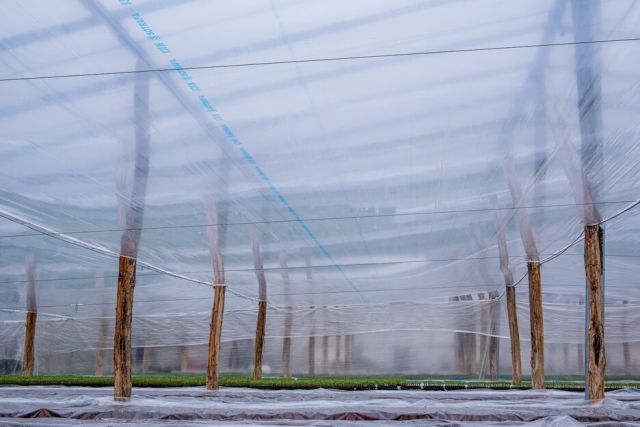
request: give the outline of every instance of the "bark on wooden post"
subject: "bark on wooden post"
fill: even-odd
[[[509,327],[512,369],[512,382],[517,385],[521,384],[521,354],[519,328],[517,316],[516,297],[516,291],[512,272],[509,266],[509,257],[505,229],[506,225],[503,217],[500,212],[500,206],[497,197],[495,196],[491,198],[491,204],[494,214],[494,220],[496,224],[500,264],[500,269],[503,274],[505,286],[507,306],[507,314]]]
[[[308,371],[309,375],[315,375],[315,312],[315,307],[313,303],[313,292],[310,292],[310,306],[312,318],[312,326],[308,340]],[[306,272],[306,278],[309,285],[309,289],[313,289],[313,281],[310,256],[309,258],[308,254],[305,258]]]
[[[214,274],[214,298],[212,309],[209,340],[206,387],[210,390],[217,390],[219,387],[219,361],[221,350],[221,340],[224,310],[224,304],[226,288],[224,267],[222,250],[225,240],[226,232],[226,208],[220,213],[213,198],[209,198],[206,203],[206,216],[209,227],[207,227],[207,232]],[[227,168],[223,168],[225,177],[227,173]]]
[[[605,352],[604,313],[604,295],[602,251],[603,233],[602,228],[598,225],[586,225],[584,229],[584,248],[585,266],[587,281],[587,308],[588,312],[587,327],[588,362],[586,383],[587,399],[604,399],[604,393],[606,363]]]
[[[324,335],[322,338],[322,370],[325,375],[329,373],[328,353],[329,339],[328,335]]]
[[[124,187],[128,173],[124,166],[126,162],[120,162],[118,175],[119,221],[123,231],[121,242],[121,250],[119,260],[119,270],[116,307],[113,356],[114,362],[114,400],[128,400],[131,396],[131,377],[132,373],[131,336],[132,315],[136,270],[136,260],[142,226],[149,165],[150,142],[149,129],[149,74],[141,73],[136,76],[134,91],[135,154],[133,168],[132,188],[129,194]]]
[[[623,358],[624,374],[628,377],[631,373],[631,355],[630,346],[628,341],[626,341],[628,337],[627,334],[627,328],[630,326],[627,322],[627,315],[625,309],[623,317],[624,331],[623,338],[624,340],[622,345],[623,351]],[[622,302],[623,306],[628,304],[628,300],[623,300]],[[626,307],[623,308],[626,309]]]
[[[531,380],[533,389],[541,389],[545,388],[544,381],[544,340],[541,286],[540,271],[540,263],[537,261],[529,261],[527,264],[528,269],[529,289],[530,322],[531,336]]]
[[[219,357],[221,350],[221,340],[223,319],[225,294],[226,286],[218,283],[215,287],[215,295],[212,310],[209,341],[207,377],[206,387],[210,390],[217,390],[219,386]]]
[[[259,298],[254,353],[253,379],[259,379],[262,377],[262,366],[264,342],[266,323],[267,295],[266,282],[259,244],[255,238],[252,243],[252,248],[255,273],[258,281],[259,289]]]
[[[286,255],[284,251],[280,255],[280,266],[283,283],[283,290],[285,294],[286,305],[285,314],[284,336],[283,341],[282,355],[283,377],[287,378],[291,377],[291,368],[290,364],[291,350],[291,332],[293,320],[292,317],[292,306],[290,291],[290,283]]]
[[[499,328],[500,319],[499,312],[499,301],[497,298],[497,292],[491,292],[490,305],[490,312],[491,334],[489,342],[489,379],[494,380],[498,379],[499,367],[499,343],[498,334],[500,333]]]
[[[517,318],[516,297],[515,287],[511,286],[506,288],[507,310],[510,336],[512,367],[512,382],[517,385],[521,384],[521,353],[518,322]]]
[[[120,256],[119,261],[119,271],[116,307],[114,342],[113,356],[114,358],[114,398],[117,400],[126,400],[131,397],[131,331],[133,300],[133,296],[135,284],[136,266],[136,260],[125,256]]]
[[[516,217],[521,238],[528,260],[529,301],[531,340],[531,376],[533,389],[544,389],[544,343],[542,297],[540,269],[539,255],[526,209],[520,205],[524,199],[518,180],[513,159],[509,158],[504,161],[503,166],[508,187],[512,197],[513,203],[516,208]]]
[[[24,350],[21,375],[25,376],[32,376],[35,364],[35,338],[37,319],[37,308],[35,282],[35,259],[32,255],[28,255],[26,259],[26,280],[27,289],[26,296],[26,310],[25,327]]]

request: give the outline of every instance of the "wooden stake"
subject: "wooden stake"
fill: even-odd
[[[24,348],[22,368],[22,376],[32,376],[34,371],[35,349],[35,338],[37,318],[37,308],[35,282],[35,259],[32,255],[28,255],[26,259],[26,267],[27,289],[26,301],[27,311],[25,321],[25,331]]]
[[[499,333],[500,322],[499,309],[499,302],[496,292],[492,292],[490,302],[490,316],[491,328],[490,332],[491,334],[489,341],[489,379],[494,380],[498,379],[499,367],[499,340],[497,336]]]
[[[509,267],[509,257],[505,229],[506,225],[500,210],[500,206],[497,196],[493,196],[489,201],[493,209],[497,232],[499,254],[500,260],[499,265],[504,278],[507,304],[507,314],[509,327],[512,368],[512,382],[517,385],[521,384],[521,354],[519,328],[517,316],[516,297],[516,290],[514,286],[514,282],[513,275]]]
[[[131,352],[131,331],[133,302],[136,274],[136,260],[141,231],[143,226],[144,208],[149,167],[150,145],[149,120],[149,74],[141,73],[136,76],[134,92],[135,154],[133,170],[132,188],[128,198],[122,197],[129,192],[124,187],[123,183],[127,181],[127,174],[122,161],[118,166],[119,224],[124,229],[121,239],[121,246],[120,253],[113,354],[114,364],[114,400],[128,400],[131,396],[132,357]],[[145,68],[144,63],[138,62],[138,68]]]
[[[515,287],[510,286],[506,288],[507,308],[510,337],[512,364],[512,382],[517,385],[521,384],[521,354],[519,334],[519,329],[516,308],[516,300]]]
[[[315,375],[315,336],[313,335],[309,337],[308,346],[308,369],[309,375]]]
[[[588,359],[586,384],[587,398],[591,400],[604,398],[605,373],[606,367],[604,321],[604,298],[602,250],[603,234],[602,228],[598,225],[587,225],[584,229],[584,236],[585,266],[587,282],[587,343],[588,347],[587,351]]]
[[[180,349],[180,371],[183,372],[187,372],[189,368],[189,351],[187,346],[186,345],[182,345]]]
[[[252,242],[252,248],[254,263],[254,267],[259,287],[259,298],[254,353],[253,379],[260,379],[262,375],[262,368],[264,341],[266,322],[267,296],[266,282],[259,244],[255,238]]]
[[[255,348],[254,355],[254,360],[253,379],[260,379],[262,375],[262,364],[266,319],[266,310],[267,306],[266,301],[260,299],[259,303],[256,330]]]
[[[329,337],[325,334],[322,338],[322,370],[324,374],[328,374],[329,373],[328,362],[328,345]]]
[[[537,261],[530,261],[526,264],[528,268],[529,288],[530,323],[531,335],[531,380],[533,389],[545,389],[544,378],[544,338],[543,325],[542,302],[540,271],[540,263]]]
[[[624,374],[628,377],[631,373],[631,355],[629,342],[626,341],[627,337],[627,327],[628,329],[626,310],[623,317],[624,321],[624,336],[623,334],[625,340],[622,345],[623,349],[623,358]],[[622,303],[624,305],[628,304],[628,300],[623,300]]]
[[[132,319],[133,297],[135,284],[136,266],[136,260],[125,256],[119,256],[119,271],[117,295],[114,340],[114,349],[113,353],[114,361],[114,398],[117,400],[128,400],[131,396],[131,329]]]
[[[219,357],[221,350],[221,339],[223,319],[225,294],[226,286],[219,284],[215,288],[215,295],[212,310],[209,341],[207,380],[206,387],[210,390],[217,390],[219,386]]]
[[[286,253],[284,251],[280,253],[280,266],[283,283],[283,288],[286,300],[286,307],[282,355],[283,377],[290,378],[291,374],[290,360],[291,354],[291,332],[293,320],[292,317],[292,312],[290,290],[290,282],[289,278]]]

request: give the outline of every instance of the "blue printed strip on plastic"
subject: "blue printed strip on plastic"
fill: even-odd
[[[237,146],[242,156],[249,164],[253,166],[259,178],[269,187],[272,192],[302,228],[306,234],[316,245],[324,255],[340,272],[349,285],[359,296],[364,303],[365,300],[341,266],[335,260],[331,254],[288,201],[265,172],[258,164],[256,160],[243,145],[218,111],[205,95],[199,94],[200,88],[190,75],[175,58],[171,58],[167,61],[184,82],[188,89],[196,94],[200,103],[207,113],[221,128],[233,145]],[[130,14],[136,23],[145,34],[145,38],[153,43],[154,47],[161,53],[167,55],[172,53],[169,47],[163,42],[159,36],[144,19],[138,10]],[[133,6],[132,0],[117,0],[123,6]]]

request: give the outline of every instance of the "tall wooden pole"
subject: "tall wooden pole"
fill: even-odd
[[[259,298],[254,353],[253,379],[260,379],[262,376],[262,368],[264,341],[266,325],[267,293],[265,276],[261,256],[259,244],[255,238],[252,243],[252,247],[255,273],[258,281],[259,289]]]
[[[223,319],[225,294],[226,286],[219,284],[215,288],[215,292],[214,303],[212,309],[210,331],[208,357],[207,378],[206,387],[210,390],[217,390],[219,386],[219,357],[221,350],[221,340]]]
[[[584,231],[584,248],[585,266],[587,281],[586,289],[587,293],[587,349],[588,353],[587,366],[586,391],[588,399],[604,399],[604,394],[606,362],[605,353],[604,318],[604,293],[602,252],[603,230],[599,225],[586,225]]]
[[[623,357],[624,375],[628,377],[631,373],[631,354],[629,342],[625,340],[627,340],[627,329],[630,325],[627,322],[627,313],[625,309],[623,317],[623,329],[624,327],[623,340],[624,340],[622,345],[623,351]],[[628,300],[623,300],[622,302],[623,306],[628,304]],[[626,309],[626,307],[623,308]]]
[[[508,187],[510,191],[514,206],[518,208],[516,214],[520,235],[528,260],[529,299],[531,344],[531,376],[533,389],[544,389],[544,343],[542,297],[539,254],[526,209],[520,206],[524,198],[518,180],[513,159],[507,158],[503,165]]]
[[[219,386],[219,359],[221,351],[221,340],[224,310],[225,290],[226,292],[224,265],[223,261],[222,248],[224,244],[226,225],[222,224],[226,221],[226,211],[221,214],[212,198],[208,200],[206,211],[207,221],[209,225],[207,231],[214,274],[214,284],[215,288],[212,308],[209,339],[206,388],[210,390],[217,390]],[[226,175],[226,167],[224,169]]]
[[[26,309],[24,349],[21,375],[25,376],[32,376],[34,371],[35,359],[35,338],[37,318],[37,308],[35,282],[35,259],[33,255],[27,255],[26,260],[26,282],[27,286],[26,301]]]
[[[312,326],[308,340],[308,371],[309,375],[315,375],[315,324],[316,320],[315,317],[315,313],[312,313],[313,318],[312,321]],[[306,273],[306,277],[309,289],[313,289],[313,280],[310,257],[308,255],[305,257]],[[310,292],[310,309],[315,311],[315,307],[313,303],[313,292]]]
[[[541,282],[540,277],[540,263],[537,261],[529,261],[527,264],[528,269],[529,291],[530,322],[531,336],[531,380],[533,389],[542,389],[545,387],[544,382],[544,338],[543,323]]]
[[[132,315],[136,270],[136,260],[143,221],[144,206],[149,166],[150,139],[149,132],[149,73],[141,73],[136,76],[134,91],[135,154],[132,189],[128,199],[122,200],[122,195],[125,191],[120,190],[119,201],[120,221],[124,228],[121,241],[121,254],[119,258],[119,269],[116,308],[113,355],[114,361],[114,400],[128,400],[131,396],[131,377],[132,373],[131,336]],[[126,171],[119,176],[120,183],[126,182]]]
[[[280,255],[280,264],[281,274],[283,281],[283,288],[285,295],[286,302],[285,323],[284,327],[282,355],[283,377],[287,378],[291,377],[291,368],[290,364],[291,350],[291,336],[292,322],[293,324],[291,302],[289,273],[287,263],[286,254],[283,250]]]
[[[500,263],[499,262],[500,269],[503,274],[505,286],[507,306],[507,314],[509,327],[512,368],[512,382],[517,385],[521,384],[521,354],[519,328],[517,316],[516,297],[516,291],[512,272],[509,266],[509,257],[505,229],[506,225],[500,210],[500,206],[497,197],[493,196],[490,201],[494,214],[494,220],[496,225]]]

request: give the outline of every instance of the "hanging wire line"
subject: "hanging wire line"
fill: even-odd
[[[24,219],[0,209],[0,217],[19,224],[45,235],[65,242],[81,248],[90,250],[97,253],[113,258],[120,258],[119,254],[103,246],[97,244],[89,243],[46,227],[34,224]],[[212,283],[207,282],[191,278],[154,265],[137,259],[137,264],[147,269],[155,271],[159,273],[184,280],[193,283],[204,285],[210,287],[215,287]],[[229,288],[229,293],[258,303],[259,299],[245,294]]]
[[[565,253],[566,251],[579,242],[584,239],[584,229],[573,241],[566,246],[562,248],[546,258],[540,261],[540,265],[541,265],[554,259]],[[632,202],[626,207],[620,211],[608,217],[603,219],[595,225],[601,225],[609,221],[619,217],[625,213],[640,205],[640,199],[636,200],[637,201]],[[522,277],[511,286],[516,287],[520,283],[526,278],[528,273],[525,273]],[[506,294],[506,290],[502,290],[502,292],[495,299],[500,299]]]
[[[413,212],[368,214],[358,215],[309,218],[301,218],[306,222],[377,218],[448,214],[465,213],[474,213],[507,210],[532,209],[545,208],[561,208],[590,205],[621,204],[635,203],[634,201],[624,200],[619,201],[607,201],[587,203],[573,203],[559,204],[519,206],[492,208],[459,209],[455,210],[441,210]],[[181,225],[153,226],[134,228],[124,228],[81,230],[57,231],[66,235],[131,231],[154,230],[198,228],[225,226],[238,226],[267,224],[290,223],[298,222],[298,219],[283,219],[279,220],[268,220],[203,224]],[[30,233],[7,235],[0,235],[0,238],[29,237],[42,235],[43,233],[38,232],[36,233]]]
[[[630,38],[604,39],[599,40],[530,44],[484,47],[461,49],[452,49],[406,52],[387,53],[381,54],[300,59],[296,60],[286,60],[222,64],[182,67],[185,70],[200,70],[234,68],[309,63],[334,62],[345,61],[379,59],[404,57],[464,53],[511,50],[536,48],[600,44],[611,43],[631,42],[640,41],[640,36]],[[0,78],[0,82],[5,82],[31,80],[41,80],[80,77],[127,75],[156,72],[175,72],[175,68],[156,68],[158,69],[109,71],[101,72],[33,76]]]
[[[500,259],[500,256],[485,256],[483,257],[449,258],[435,259],[436,258],[393,261],[368,262],[358,263],[346,263],[338,264],[342,267],[363,267],[385,265],[417,264],[421,263],[442,262],[477,261],[481,260]],[[263,267],[260,271],[304,270],[325,268],[330,269],[335,267],[334,265],[322,264],[323,265],[312,264],[307,265],[280,267]],[[77,277],[64,277],[44,279],[36,279],[32,282],[51,282],[81,280],[95,280],[95,276],[79,276]],[[605,254],[605,257],[618,258],[640,258],[640,254]],[[211,274],[212,270],[195,270],[189,271],[173,272],[180,275],[189,274]],[[254,268],[225,268],[225,272],[253,272],[258,271]],[[137,274],[138,278],[151,277],[167,274],[160,272]],[[21,278],[20,280],[6,280],[0,281],[0,284],[25,283],[29,281]],[[113,279],[119,276],[116,274],[101,276],[106,279]],[[521,258],[526,259],[527,255],[513,255],[509,258]],[[566,255],[582,256],[582,253],[571,253]],[[548,254],[554,257],[559,256],[559,253]]]

